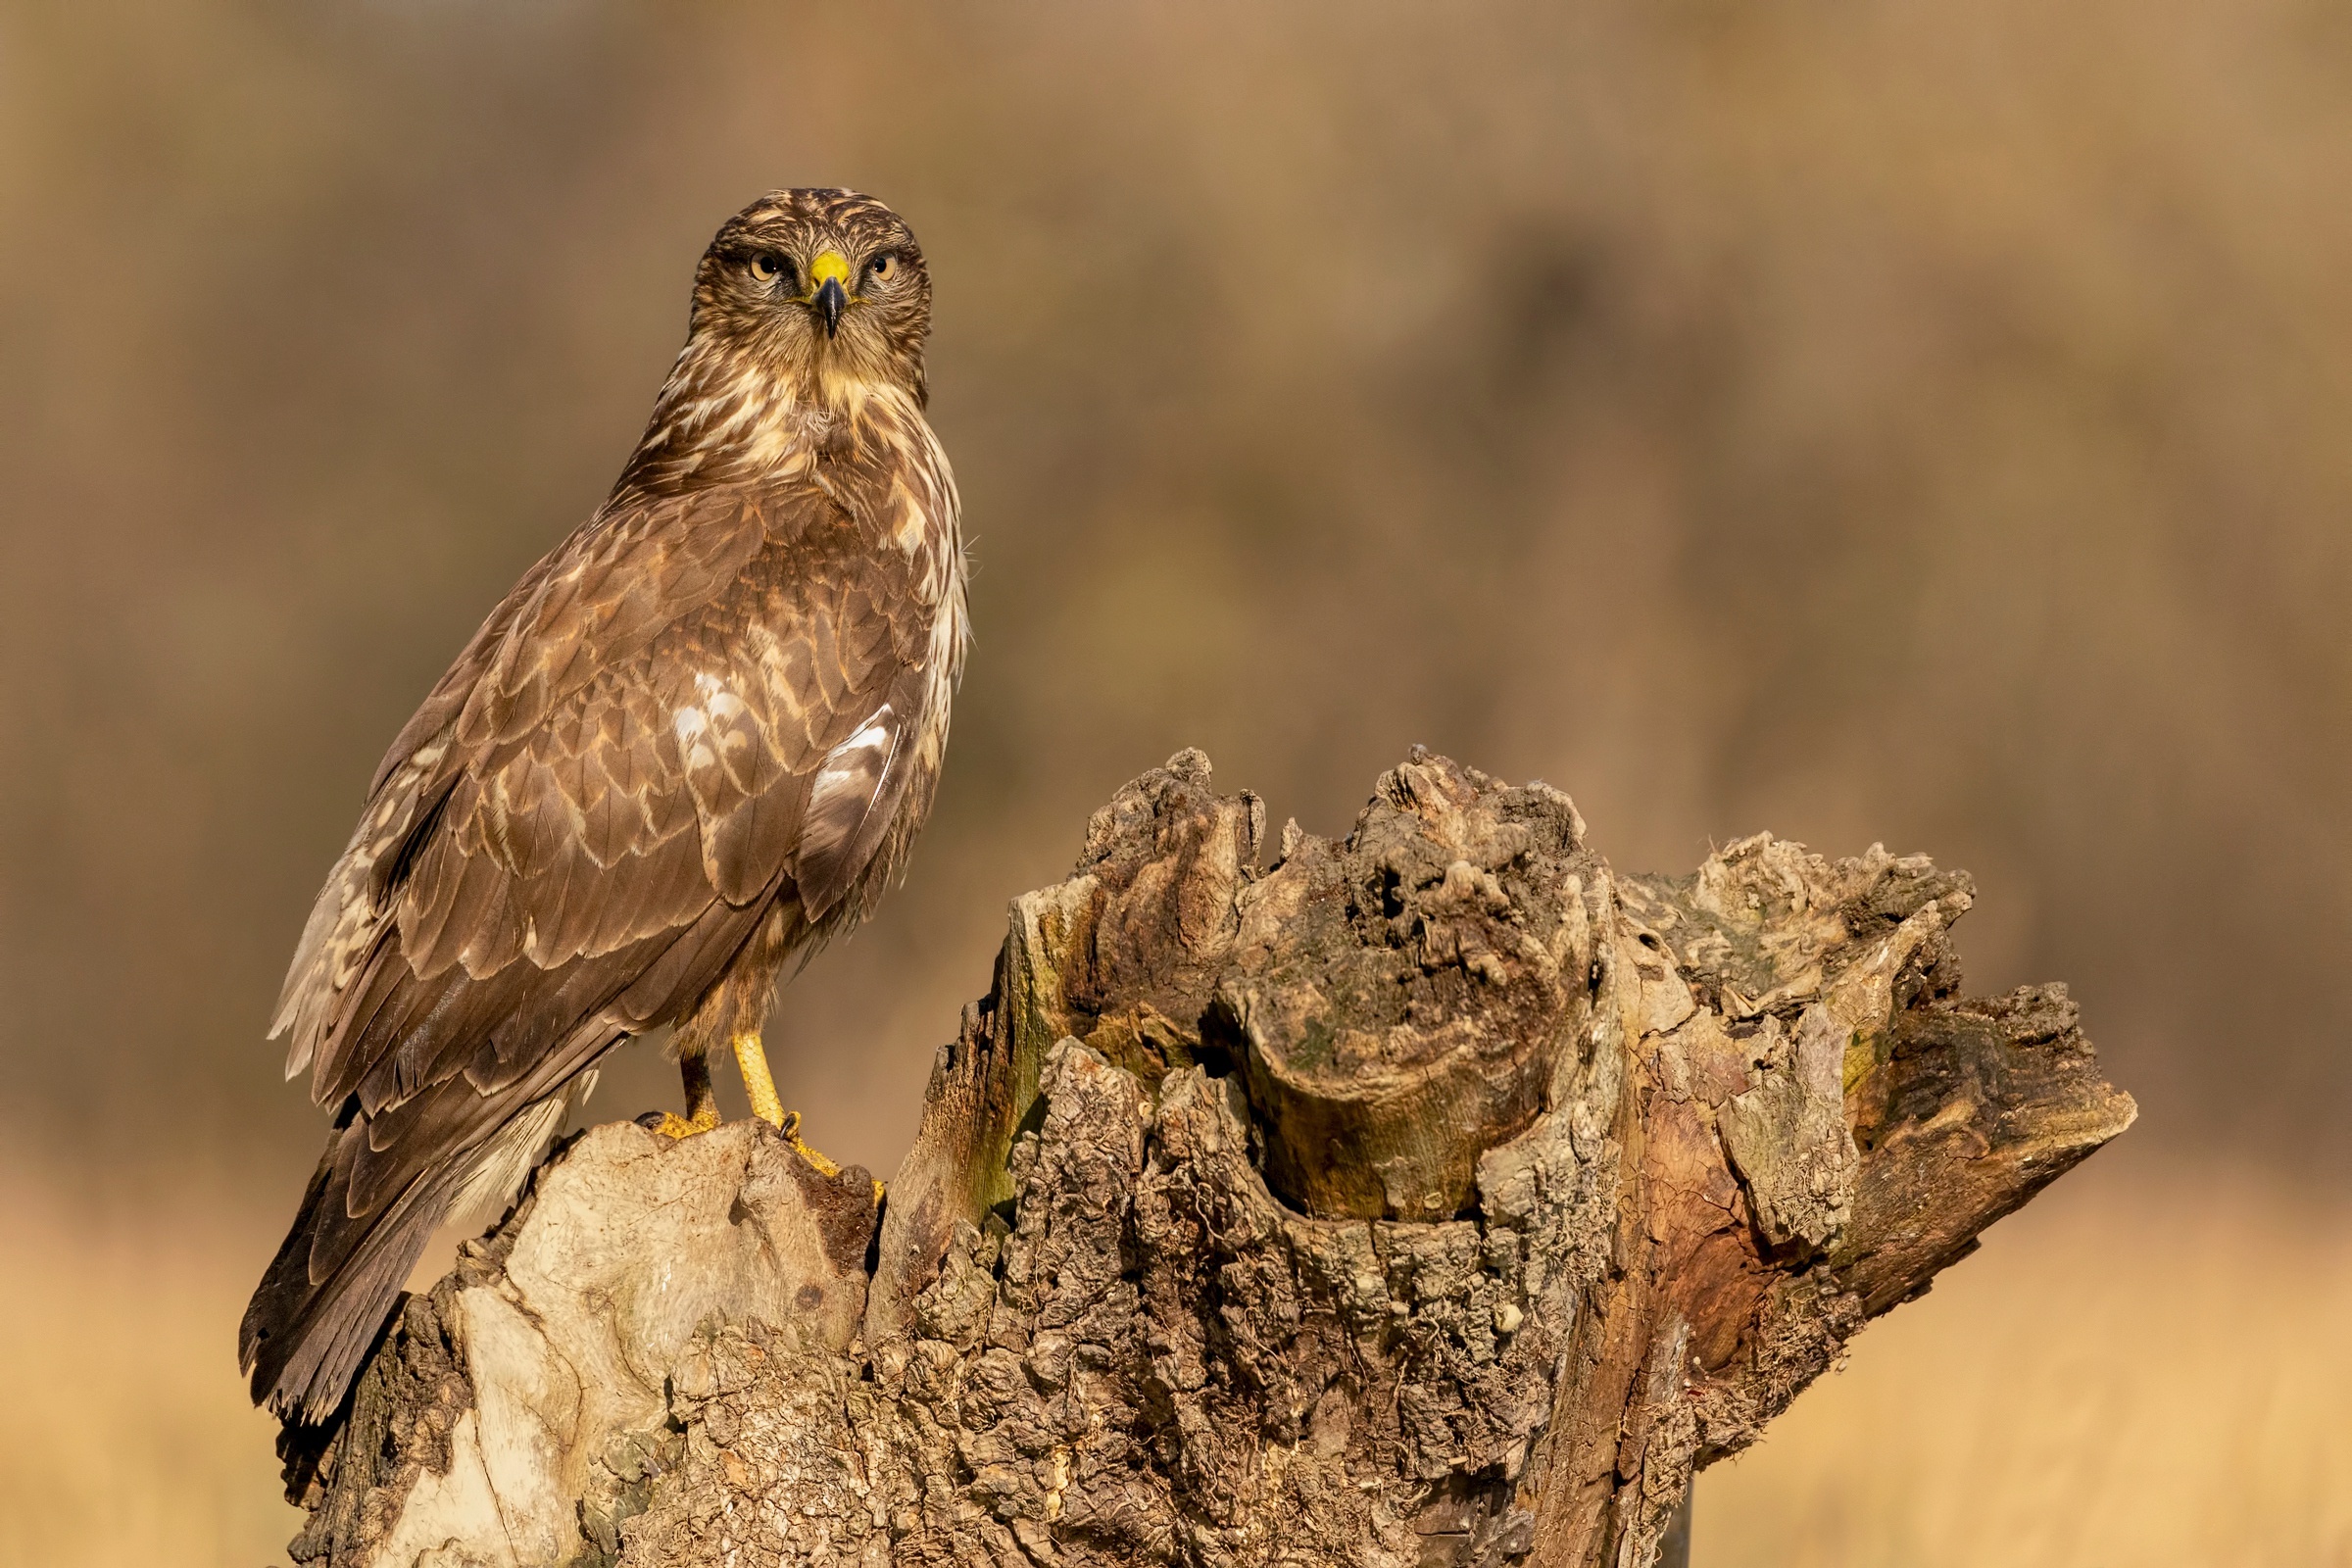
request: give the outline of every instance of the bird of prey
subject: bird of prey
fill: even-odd
[[[401,732],[376,771],[360,824],[318,897],[293,960],[272,1026],[335,1125],[294,1223],[243,1317],[239,1350],[256,1398],[289,1419],[323,1421],[339,1404],[423,1246],[445,1217],[497,1217],[538,1161],[606,1054],[630,1036],[673,1024],[688,1106],[660,1129],[678,1138],[717,1125],[708,1056],[731,1047],[757,1115],[785,1126],[760,1038],[785,961],[862,918],[900,868],[932,802],[965,644],[965,566],[955,479],[923,413],[931,281],[912,233],[891,209],[848,190],[803,189],[768,194],[721,226],[697,268],[687,339],[610,498],[499,604]]]

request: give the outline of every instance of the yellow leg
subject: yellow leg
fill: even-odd
[[[733,1042],[733,1048],[754,1114],[780,1129],[784,1128],[785,1116],[765,1057],[760,1037],[756,1033],[738,1035]]]
[[[699,1052],[680,1055],[680,1067],[689,1115],[683,1118],[667,1111],[654,1130],[674,1139],[680,1139],[710,1130],[719,1124],[720,1118],[707,1055]]]
[[[734,1050],[754,1113],[779,1129],[799,1154],[821,1174],[829,1178],[839,1176],[840,1168],[837,1163],[800,1139],[800,1113],[783,1111],[764,1054],[762,1043],[759,1034],[744,1034],[733,1040]]]

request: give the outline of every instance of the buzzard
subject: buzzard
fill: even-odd
[[[717,1125],[708,1057],[730,1047],[759,1116],[785,1125],[759,1037],[782,964],[862,918],[901,868],[933,799],[965,642],[965,566],[955,479],[923,414],[931,283],[908,227],[881,202],[841,189],[772,192],[722,225],[698,266],[687,341],[611,495],[583,526],[524,574],[427,696],[377,768],[360,824],[318,897],[292,962],[271,1030],[335,1124],[293,1225],[245,1312],[239,1346],[255,1397],[287,1418],[319,1422],[336,1408],[426,1241],[445,1217],[494,1216],[516,1192],[612,1049],[643,1031],[673,1024],[688,1106],[660,1129],[680,1138]]]

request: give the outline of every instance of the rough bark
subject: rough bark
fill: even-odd
[[[1346,841],[1286,830],[1261,870],[1262,805],[1213,793],[1206,759],[1190,752],[1126,788],[1093,819],[1073,877],[1015,901],[994,986],[935,1061],[922,1128],[880,1211],[862,1171],[826,1178],[761,1124],[737,1124],[675,1145],[627,1123],[591,1130],[543,1169],[530,1198],[388,1331],[336,1428],[288,1435],[289,1486],[313,1516],[292,1554],[317,1564],[1441,1564],[1640,1565],[1650,1561],[1694,1468],[1741,1448],[1877,1314],[1919,1294],[1989,1225],[2131,1122],[2132,1101],[2101,1081],[2063,986],[1966,1000],[1946,933],[1973,898],[1967,877],[1878,849],[1835,862],[1764,834],[1728,846],[1685,877],[1620,875],[1590,851],[1569,798],[1419,755],[1385,776]]]

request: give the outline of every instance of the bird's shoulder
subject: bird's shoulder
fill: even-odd
[[[523,892],[571,880],[564,867],[592,864],[608,877],[671,858],[671,840],[693,828],[707,880],[728,899],[747,898],[784,865],[813,808],[855,794],[858,821],[889,782],[887,760],[939,704],[939,523],[926,509],[954,503],[925,472],[885,456],[823,460],[767,479],[615,505],[537,568],[491,621],[429,737],[450,784],[434,839],[448,844],[420,858],[410,904],[430,905],[431,865],[451,854],[495,864]]]
[[[744,636],[766,642],[818,638],[845,612],[866,630],[887,630],[895,656],[917,662],[927,656],[929,619],[961,564],[953,478],[924,427],[915,441],[860,442],[835,454],[819,445],[757,477],[667,493],[622,492],[526,572],[484,621],[389,749],[372,782],[371,794],[422,748],[447,735],[455,740],[448,764],[512,744],[581,700],[601,678],[668,686],[711,673],[705,656]]]

